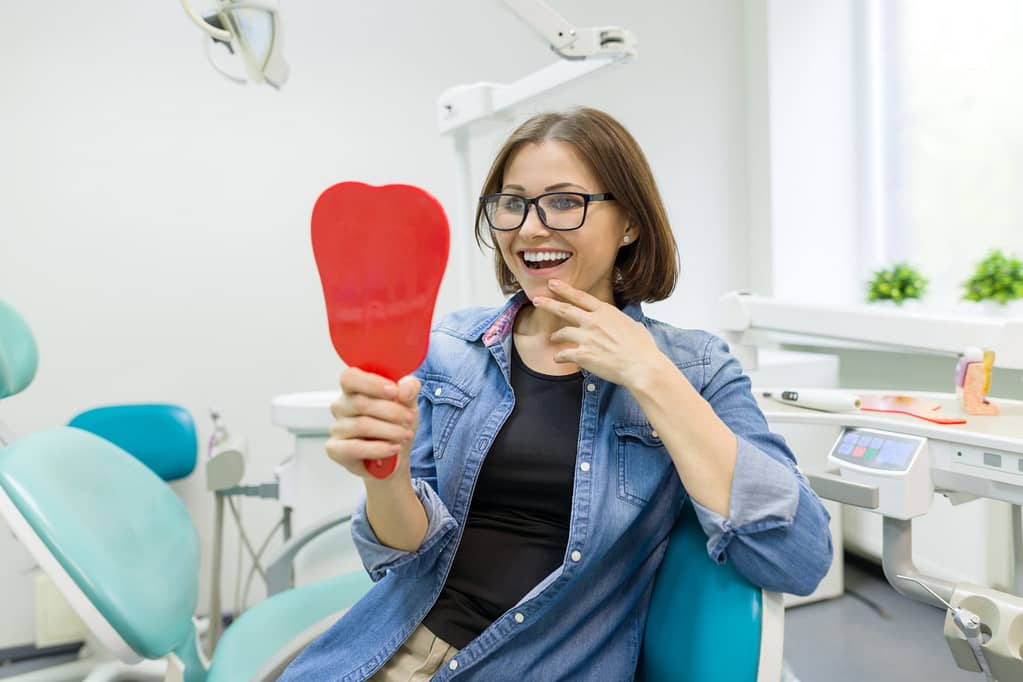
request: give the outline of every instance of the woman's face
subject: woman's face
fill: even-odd
[[[606,302],[613,303],[613,268],[618,249],[625,245],[624,238],[628,233],[631,242],[635,241],[635,230],[629,226],[621,208],[613,201],[590,201],[584,223],[578,230],[558,231],[544,227],[537,214],[535,205],[530,206],[525,222],[519,229],[510,231],[492,231],[496,243],[508,267],[530,300],[536,295],[551,295],[546,283],[552,278],[557,278]],[[607,188],[600,186],[590,169],[570,144],[549,140],[538,144],[527,144],[517,150],[506,165],[503,185],[498,191],[530,198],[551,191],[579,192],[589,194],[606,192]],[[534,260],[543,256],[556,259]]]

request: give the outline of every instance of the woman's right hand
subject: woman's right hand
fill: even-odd
[[[406,376],[396,383],[381,376],[352,367],[345,367],[340,376],[341,396],[331,404],[331,411],[335,421],[331,428],[326,450],[329,457],[366,482],[382,483],[410,480],[409,452],[418,426],[418,396],[421,385],[419,380],[412,376]],[[372,476],[366,468],[365,461],[389,457],[398,453],[397,467],[389,476],[381,481]]]

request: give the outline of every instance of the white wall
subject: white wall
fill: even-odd
[[[4,2],[0,33],[4,54],[0,74],[0,296],[23,312],[38,336],[41,369],[32,388],[0,405],[0,418],[21,434],[64,422],[85,407],[126,401],[170,401],[185,405],[197,417],[201,443],[209,436],[208,408],[214,407],[251,442],[250,482],[265,480],[291,447],[288,435],[268,422],[269,400],[277,394],[332,387],[341,368],[328,341],[318,280],[307,236],[311,207],[320,190],[343,179],[418,184],[451,206],[454,184],[452,145],[436,133],[433,108],[438,94],[455,83],[513,80],[553,60],[546,47],[497,2],[284,3],[285,51],[293,76],[282,91],[237,86],[219,78],[203,60],[199,34],[174,1],[81,3],[64,0],[55,4]],[[742,2],[567,0],[552,3],[579,25],[621,24],[638,34],[641,58],[558,92],[530,109],[581,103],[602,108],[623,120],[644,146],[663,190],[683,254],[683,277],[673,299],[650,308],[653,315],[681,325],[713,327],[717,295],[746,285],[746,225],[743,12]],[[33,640],[27,557],[4,530],[0,542],[0,648]],[[185,499],[203,538],[201,609],[205,609],[212,504],[200,472],[173,487]],[[273,502],[247,502],[252,535],[261,537],[276,517]],[[488,133],[474,143],[474,164],[481,172],[500,139]],[[438,311],[450,310],[458,298],[449,280],[442,288]],[[235,546],[229,537],[225,570],[230,575]],[[488,278],[473,290],[493,290]]]
[[[868,256],[867,231],[861,227],[868,219],[861,208],[860,175],[864,158],[860,143],[859,50],[861,4],[854,0],[746,0],[749,12],[748,55],[761,58],[749,60],[749,130],[752,243],[751,263],[752,285],[758,294],[818,302],[862,300],[861,268]]]

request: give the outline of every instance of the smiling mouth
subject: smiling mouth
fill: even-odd
[[[519,256],[522,260],[526,268],[532,270],[548,270],[556,268],[568,261],[573,255],[567,252],[520,252]]]

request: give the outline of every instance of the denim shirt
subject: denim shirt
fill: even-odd
[[[629,391],[583,370],[583,388],[569,537],[562,564],[439,670],[432,680],[630,680],[634,678],[653,583],[673,525],[688,496],[665,447]],[[449,316],[433,327],[427,359],[416,373],[423,385],[419,399],[420,423],[411,452],[413,486],[426,511],[429,528],[418,552],[404,552],[380,544],[366,519],[363,500],[351,527],[356,546],[375,585],[364,597],[292,662],[280,680],[362,681],[379,669],[422,621],[441,592],[457,549],[477,478],[489,448],[515,405],[509,364],[514,316],[527,301],[521,291],[501,309],[468,309]],[[781,436],[770,433],[740,366],[721,340],[703,331],[682,330],[645,317],[638,303],[622,309],[631,318],[643,323],[663,351],[739,439],[728,519],[692,501],[713,561],[728,561],[754,584],[773,591],[810,594],[830,567],[832,552],[828,512],[797,469],[794,457]]]

